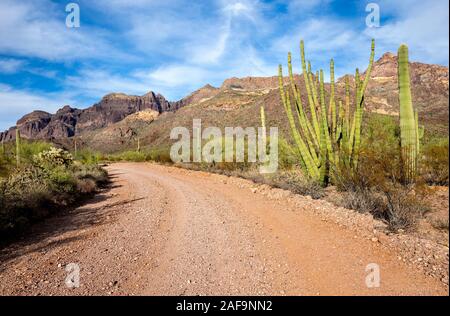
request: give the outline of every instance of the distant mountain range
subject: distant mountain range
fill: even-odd
[[[36,110],[17,121],[17,125],[0,134],[0,141],[10,141],[15,139],[15,132],[18,128],[23,138],[49,140],[67,144],[69,139],[75,136],[84,138],[88,144],[104,149],[103,143],[108,144],[107,150],[112,151],[128,144],[138,134],[147,144],[160,143],[168,138],[170,132],[166,127],[182,123],[189,127],[193,118],[204,118],[205,123],[220,126],[226,123],[229,116],[231,126],[250,124],[258,124],[258,110],[260,105],[264,105],[273,119],[273,123],[284,125],[283,113],[278,94],[278,77],[260,77],[232,78],[225,80],[221,87],[217,89],[208,84],[179,101],[173,102],[167,101],[164,96],[150,92],[142,96],[132,96],[119,93],[108,94],[98,103],[86,109],[77,109],[66,105],[54,114]],[[411,84],[414,104],[418,109],[422,120],[429,125],[438,124],[448,131],[449,97],[449,76],[448,67],[414,62],[411,65]],[[375,64],[366,95],[366,107],[369,112],[398,116],[397,58],[393,53],[385,53]],[[337,81],[337,97],[343,100],[345,76]],[[296,76],[296,80],[303,86],[303,76]],[[133,115],[139,112],[152,112],[152,115]],[[348,75],[351,81],[354,76]],[[130,116],[130,120],[123,120]],[[159,126],[160,130],[155,130]]]

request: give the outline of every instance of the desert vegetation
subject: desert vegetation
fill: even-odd
[[[23,231],[33,222],[39,220],[72,204],[81,196],[95,192],[99,186],[107,181],[107,173],[97,165],[92,158],[83,161],[77,160],[68,152],[62,149],[53,147],[50,143],[36,141],[32,142],[21,140],[19,132],[15,144],[2,144],[2,151],[0,155],[0,166],[1,170],[0,185],[0,235],[7,236]]]
[[[373,40],[368,68],[363,79],[357,68],[354,76],[355,86],[353,114],[350,113],[350,89],[347,77],[345,88],[345,100],[335,101],[334,60],[330,61],[330,84],[329,101],[325,96],[323,72],[322,68],[314,77],[310,63],[306,66],[303,40],[300,45],[302,68],[309,107],[309,118],[303,106],[300,88],[293,78],[291,54],[287,54],[290,85],[287,91],[283,81],[282,65],[279,70],[280,94],[295,143],[300,168],[307,179],[322,186],[335,185],[342,193],[341,205],[363,212],[370,212],[376,217],[385,220],[392,229],[407,228],[413,227],[418,219],[427,211],[427,206],[422,202],[427,193],[426,183],[445,183],[448,178],[448,163],[444,161],[448,148],[429,144],[425,153],[421,155],[420,141],[425,131],[419,127],[419,117],[411,96],[407,45],[401,45],[398,52],[398,73],[400,116],[398,128],[392,120],[375,118],[363,126],[364,94],[370,79],[375,48]],[[425,167],[421,168],[422,174],[417,173],[423,161]],[[296,121],[291,107],[296,109]],[[442,163],[442,173],[436,165]]]

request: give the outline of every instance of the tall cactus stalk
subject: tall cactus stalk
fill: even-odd
[[[304,42],[300,41],[300,52],[303,75],[308,104],[308,110],[304,107],[301,97],[301,91],[294,79],[291,53],[288,54],[288,65],[290,84],[287,90],[284,85],[282,66],[279,66],[279,86],[282,103],[287,116],[291,132],[299,153],[301,166],[309,177],[326,187],[330,178],[330,166],[335,165],[339,162],[342,156],[349,167],[356,168],[359,154],[362,120],[364,108],[364,95],[371,74],[375,51],[375,44],[372,40],[372,44],[369,65],[363,81],[357,69],[355,78],[355,110],[353,114],[350,113],[350,91],[348,79],[346,79],[345,90],[345,100],[336,102],[334,67],[334,59],[330,63],[330,93],[327,100],[325,90],[323,69],[313,74],[310,62],[306,61],[304,46]],[[294,118],[291,101],[291,95],[294,100],[294,106],[297,114]],[[350,123],[350,117],[354,118]]]
[[[78,145],[77,140],[78,139],[74,138],[74,156],[76,159],[78,152]]]
[[[262,107],[261,105],[260,110],[261,126],[264,128],[266,128],[266,120],[265,111],[263,105]]]
[[[405,182],[410,183],[414,182],[417,169],[417,162],[419,146],[419,135],[418,114],[414,111],[411,94],[408,53],[408,47],[405,45],[401,45],[398,51],[398,75],[399,93],[400,115],[400,126],[401,148],[403,162]]]
[[[140,152],[141,151],[140,140],[139,136],[137,139],[137,150],[135,151]]]
[[[21,151],[20,153],[21,145],[21,141],[20,132],[17,128],[16,131],[16,159],[17,167],[19,167],[21,163],[21,157],[20,159]]]

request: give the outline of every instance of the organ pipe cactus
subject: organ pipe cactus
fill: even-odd
[[[417,162],[419,149],[419,144],[420,134],[418,120],[418,113],[413,108],[410,85],[410,80],[408,54],[408,47],[405,45],[401,45],[398,51],[398,77],[399,93],[400,115],[400,126],[401,152],[403,163],[405,182],[408,183],[412,183],[415,178],[417,170]]]
[[[351,116],[350,109],[350,90],[348,77],[345,82],[345,101],[336,102],[335,83],[334,60],[330,61],[330,93],[326,99],[323,69],[313,74],[310,62],[306,61],[304,46],[304,42],[300,41],[300,52],[303,75],[308,105],[308,110],[303,105],[300,88],[294,79],[292,68],[292,58],[289,52],[288,57],[288,67],[290,83],[289,88],[284,87],[282,65],[279,66],[279,86],[282,103],[288,118],[290,129],[298,150],[300,164],[308,176],[312,179],[320,182],[323,186],[327,185],[330,178],[330,166],[339,164],[341,158],[347,167],[357,168],[358,157],[361,140],[361,130],[364,107],[364,94],[368,84],[373,65],[375,50],[375,44],[372,39],[372,44],[369,65],[363,81],[357,69],[355,77],[355,110]],[[297,115],[295,119],[292,109],[291,97],[293,98],[294,106]]]
[[[266,128],[266,122],[265,111],[263,105],[262,107],[261,105],[260,110],[261,126],[264,128]]]
[[[21,143],[20,131],[17,128],[16,131],[16,159],[17,167],[19,167],[21,163],[20,155]]]

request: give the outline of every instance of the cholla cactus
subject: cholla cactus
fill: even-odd
[[[348,80],[346,82],[346,89],[345,106],[340,102],[335,101],[334,60],[330,62],[331,89],[328,103],[325,96],[323,69],[313,75],[311,64],[306,62],[303,40],[300,45],[302,68],[310,114],[308,116],[302,103],[301,92],[294,79],[292,68],[292,60],[290,52],[288,56],[288,68],[290,80],[290,91],[285,89],[283,78],[282,65],[279,66],[279,86],[282,103],[287,115],[292,135],[297,147],[300,159],[300,163],[306,174],[311,178],[320,182],[323,186],[327,186],[330,175],[330,164],[337,165],[341,158],[348,168],[357,168],[360,143],[362,119],[364,107],[364,95],[371,74],[375,51],[375,44],[372,39],[372,44],[369,65],[364,80],[361,80],[358,68],[355,77],[355,112],[350,116],[350,92]],[[291,95],[294,99],[297,120],[294,116],[292,109]],[[338,111],[335,104],[339,104],[339,111]],[[353,121],[349,122],[352,115]]]
[[[73,156],[68,152],[62,149],[53,147],[48,150],[42,152],[34,156],[33,160],[36,165],[40,167],[45,168],[55,166],[62,166],[69,167],[73,162]]]

